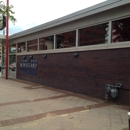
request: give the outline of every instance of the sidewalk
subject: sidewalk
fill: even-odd
[[[111,103],[105,103],[104,101],[90,97],[69,92],[49,87],[31,83],[15,80],[0,78],[0,130],[57,130],[128,130],[128,118],[127,116],[128,108],[123,106],[119,106]]]

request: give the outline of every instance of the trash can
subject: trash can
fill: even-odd
[[[130,112],[126,113],[128,114],[128,120],[129,130],[130,130]]]

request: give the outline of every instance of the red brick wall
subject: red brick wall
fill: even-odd
[[[17,78],[20,79],[38,83],[52,87],[68,90],[73,92],[80,93],[87,95],[104,99],[105,95],[105,85],[107,84],[111,84],[115,85],[117,83],[122,83],[123,85],[119,90],[119,94],[118,98],[114,99],[109,99],[111,100],[118,103],[128,104],[128,90],[130,86],[130,48],[126,48],[128,49],[119,49],[103,50],[87,51],[79,52],[78,51],[79,55],[78,57],[73,57],[73,52],[63,53],[61,53],[47,54],[47,58],[43,58],[43,55],[39,54],[40,55],[33,55],[33,59],[38,59],[38,76],[33,76],[20,74],[19,67],[19,63],[22,58],[22,56],[18,56],[17,59]],[[28,55],[27,58],[29,57]]]

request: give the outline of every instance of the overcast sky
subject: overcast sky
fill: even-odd
[[[13,10],[15,13],[14,15],[17,20],[16,24],[14,26],[10,21],[9,24],[9,34],[13,34],[30,28],[53,20],[64,16],[80,10],[84,9],[102,2],[107,1],[105,0],[9,0],[9,4],[14,6]],[[6,3],[6,0],[5,1]]]

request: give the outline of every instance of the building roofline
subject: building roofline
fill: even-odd
[[[86,8],[82,10],[76,12],[65,16],[49,22],[45,23],[29,29],[25,30],[15,34],[9,36],[9,39],[11,39],[19,37],[33,33],[46,29],[53,27],[69,22],[85,17],[98,13],[108,10],[124,5],[130,3],[130,1],[128,0],[114,0],[114,3],[113,0],[109,0],[104,2],[103,2],[96,5],[92,6],[88,8]]]

